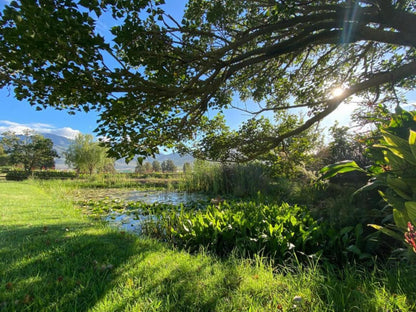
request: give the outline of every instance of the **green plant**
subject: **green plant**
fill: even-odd
[[[291,252],[297,251],[308,254],[316,252],[316,243],[314,236],[319,226],[313,219],[306,208],[284,203],[280,205],[272,204],[268,205],[250,201],[252,202],[234,202],[208,206],[205,210],[187,210],[182,207],[175,209],[155,213],[159,219],[153,224],[148,224],[146,233],[169,241],[178,246],[194,251],[199,250],[202,246],[220,255],[226,255],[234,250],[246,255],[252,255],[259,253],[271,256],[279,260],[287,258]]]
[[[359,189],[356,193],[377,188],[382,197],[392,210],[390,216],[383,225],[369,224],[373,227],[388,235],[396,238],[401,241],[405,240],[403,235],[408,229],[408,222],[416,223],[416,132],[409,127],[415,127],[416,116],[414,112],[407,112],[399,110],[391,120],[389,127],[380,129],[381,137],[378,144],[372,146],[382,152],[373,154],[382,156],[380,157],[374,157],[377,164],[366,170],[359,167],[355,162],[347,161],[331,165],[322,169],[322,178],[329,178],[341,173],[353,171],[359,171],[367,173],[370,177],[369,183],[363,187]],[[408,123],[409,116],[413,116],[412,123]],[[400,121],[405,118],[406,123]],[[395,224],[388,224],[391,220]],[[406,135],[406,139],[402,137]]]
[[[30,176],[30,172],[29,172],[22,170],[9,170],[6,175],[6,180],[21,181],[26,179]]]

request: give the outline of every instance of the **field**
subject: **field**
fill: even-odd
[[[416,307],[416,269],[412,266],[389,265],[367,269],[358,265],[350,264],[340,270],[333,266],[321,265],[315,260],[302,264],[294,260],[283,265],[275,265],[265,257],[257,256],[247,259],[232,255],[225,258],[219,258],[201,250],[193,255],[156,240],[118,232],[99,221],[86,217],[72,202],[73,188],[61,182],[40,183],[33,181],[0,183],[0,311],[7,311],[400,311],[413,311]]]

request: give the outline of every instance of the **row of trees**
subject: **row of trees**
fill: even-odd
[[[150,173],[154,172],[156,173],[161,172],[165,173],[170,172],[177,172],[178,170],[177,166],[176,166],[172,160],[166,160],[161,163],[159,161],[155,160],[152,163],[148,162],[143,162],[138,161],[136,166],[135,169],[135,173]],[[192,169],[192,168],[191,164],[187,162],[183,165],[182,169],[184,173],[189,173]]]
[[[25,171],[29,172],[35,169],[53,169],[55,166],[55,158],[59,158],[58,153],[53,148],[53,144],[52,140],[34,132],[27,130],[22,135],[18,135],[10,131],[3,133],[0,142],[0,166],[15,165],[22,166]],[[85,173],[89,174],[106,172],[107,173],[115,173],[115,159],[108,157],[106,148],[93,140],[93,136],[88,134],[79,134],[68,148],[63,154],[66,164],[75,169],[77,173]],[[138,162],[134,172],[138,173],[165,172],[176,172],[178,169],[172,160],[166,160],[161,163],[156,160],[151,163],[147,162],[142,163]],[[189,172],[192,166],[187,162],[183,168],[184,172]]]
[[[54,148],[52,140],[27,129],[22,136],[10,131],[3,133],[0,142],[0,166],[5,166],[10,165],[21,166],[26,172],[30,172],[35,169],[53,169],[55,166],[55,159],[60,157]],[[65,163],[76,170],[79,173],[86,173],[90,174],[102,172],[115,172],[114,164],[115,160],[107,156],[107,149],[99,145],[99,143],[93,141],[93,136],[79,134],[74,141],[69,147],[67,151],[62,154],[65,156]]]

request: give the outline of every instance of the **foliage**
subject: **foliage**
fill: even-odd
[[[364,99],[363,106],[372,107],[375,102],[393,99],[397,88],[408,90],[414,88],[416,70],[414,25],[416,21],[414,1],[309,1],[303,0],[274,2],[254,0],[237,1],[232,0],[212,1],[188,0],[182,21],[175,21],[169,12],[164,12],[164,1],[54,1],[46,2],[14,1],[4,7],[0,20],[0,87],[10,86],[19,100],[27,100],[38,109],[53,107],[73,112],[95,110],[100,112],[97,134],[106,137],[114,155],[131,159],[136,155],[155,155],[162,144],[170,148],[175,143],[190,139],[202,125],[202,119],[208,111],[228,108],[236,97],[258,103],[260,107],[250,112],[256,115],[269,111],[276,112],[293,108],[306,108],[308,118],[299,126],[286,132],[263,136],[264,148],[274,149],[290,136],[297,135],[317,123],[331,113],[346,99],[353,95]],[[101,34],[99,17],[104,14],[109,17],[108,25],[112,35],[104,38]],[[331,91],[338,86],[345,89],[342,94],[333,95]]]
[[[57,153],[53,148],[53,142],[49,139],[30,131],[26,131],[21,137],[12,132],[6,132],[2,134],[1,144],[8,155],[9,162],[14,165],[22,165],[25,171],[30,172],[34,169],[49,168],[53,168],[55,164],[54,157],[59,157]]]
[[[298,127],[303,123],[303,119],[296,116],[285,113],[275,113],[273,122],[263,116],[258,118],[253,118],[243,122],[238,130],[232,130],[227,125],[223,116],[218,115],[211,121],[204,119],[202,130],[195,135],[201,138],[196,142],[183,142],[176,147],[184,154],[190,153],[196,158],[224,163],[235,162],[241,163],[256,160],[260,160],[267,163],[276,176],[292,176],[298,171],[298,167],[304,167],[305,164],[313,162],[312,152],[320,142],[320,134],[321,132],[319,128],[313,128],[306,130],[301,134],[292,136],[285,139],[276,146],[270,142],[272,137],[278,137],[280,134],[288,132]]]
[[[286,258],[296,251],[307,253],[316,252],[314,236],[318,229],[318,225],[310,216],[306,208],[286,204],[278,205],[267,205],[254,202],[225,202],[221,204],[209,206],[202,210],[190,209],[183,206],[156,205],[149,205],[139,204],[139,214],[150,213],[158,217],[154,224],[150,219],[146,225],[144,233],[171,242],[176,245],[191,250],[196,251],[203,247],[220,255],[230,254],[233,250],[246,255],[252,255],[260,253],[274,257],[281,260]],[[128,207],[132,209],[138,204]]]
[[[173,161],[169,159],[162,162],[161,166],[162,172],[176,172],[177,170],[177,168]]]
[[[107,157],[107,149],[100,146],[98,142],[93,142],[93,138],[92,135],[86,134],[87,135],[79,134],[64,153],[66,160],[65,159],[66,164],[75,168],[78,173],[87,173],[91,175],[96,172],[114,172],[114,159]]]
[[[75,172],[67,171],[57,171],[53,170],[39,171],[32,171],[32,173],[26,172],[28,171],[18,170],[9,170],[6,175],[6,180],[10,180],[21,181],[26,179],[30,177],[30,176],[36,179],[63,179],[70,178],[72,179],[77,177],[77,174]]]
[[[21,181],[26,179],[30,176],[30,172],[29,172],[22,170],[9,170],[6,174],[6,180],[8,180]]]
[[[185,162],[183,166],[182,170],[183,168],[183,173],[186,174],[190,174],[192,171],[192,167],[191,163],[187,162],[186,163]]]
[[[386,224],[384,226],[372,224],[373,227],[388,235],[403,241],[403,233],[408,230],[408,222],[416,223],[416,131],[416,114],[413,112],[408,112],[398,109],[391,119],[390,124],[386,127],[380,129],[382,137],[378,144],[373,145],[373,147],[381,150],[382,159],[374,157],[378,166],[371,167],[366,173],[372,177],[369,183],[358,191],[369,190],[378,188],[381,196],[388,204],[392,210],[389,218],[385,220]],[[357,170],[365,172],[353,162],[343,162],[345,163],[334,164],[323,169],[324,177],[328,178],[337,174],[349,171]],[[400,137],[405,135],[406,139]],[[394,225],[388,223],[393,221]]]
[[[366,147],[363,143],[363,140],[349,133],[349,127],[340,127],[337,123],[330,128],[330,133],[333,139],[329,144],[329,158],[326,160],[328,165],[329,164],[335,163],[340,161],[349,160],[355,161],[360,167],[364,167],[370,165],[369,160],[365,155],[364,156]]]
[[[0,167],[5,166],[7,166],[9,163],[9,158],[7,154],[4,150],[4,148],[1,143],[1,140],[0,143]]]
[[[272,181],[269,176],[268,170],[258,163],[240,164],[219,164],[200,160],[196,160],[193,165],[193,169],[191,174],[186,175],[185,180],[185,189],[189,191],[200,191],[216,195],[221,194],[227,194],[239,197],[245,197],[256,196],[260,192],[266,194],[270,194],[273,188]]]
[[[151,173],[153,170],[153,166],[148,162],[140,163],[140,161],[138,161],[136,166],[135,169],[135,173]]]
[[[72,171],[64,171],[52,170],[48,170],[46,171],[34,171],[33,173],[33,177],[37,179],[69,179],[67,178],[73,179],[77,177],[76,173]]]
[[[153,172],[161,172],[162,170],[162,168],[159,161],[155,160],[152,162],[152,166]]]

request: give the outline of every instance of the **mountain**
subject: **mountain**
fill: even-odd
[[[73,141],[71,139],[57,135],[48,133],[41,133],[42,137],[43,135],[44,137],[52,140],[54,147],[54,148],[58,153],[61,157],[63,153],[63,152],[67,150],[69,146]]]
[[[73,140],[58,135],[47,133],[40,133],[46,138],[51,139],[54,145],[54,148],[58,153],[60,157],[55,159],[55,165],[56,169],[68,169],[68,167],[65,163],[65,159],[63,156],[63,152],[67,150],[69,146],[73,141]],[[149,157],[144,160],[144,162],[153,162],[155,159],[161,163],[166,160],[172,160],[176,166],[180,169],[184,166],[182,165],[187,162],[191,163],[195,160],[192,156],[188,155],[182,156],[177,153],[172,153],[168,154],[158,154],[155,158]],[[120,159],[115,162],[115,167],[117,171],[134,171],[137,163],[137,159],[134,159],[127,164],[126,164],[124,159]]]

